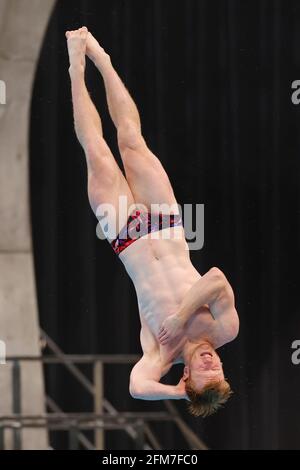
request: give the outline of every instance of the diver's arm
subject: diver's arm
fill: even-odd
[[[176,314],[171,315],[164,321],[160,330],[158,338],[161,344],[165,344],[179,335],[191,317],[200,307],[205,305],[209,307],[211,313],[215,319],[222,323],[226,320],[226,326],[227,334],[232,336],[231,340],[238,334],[238,318],[234,303],[234,295],[231,287],[225,276],[221,270],[217,268],[211,268],[207,273],[196,282],[186,294]]]
[[[162,368],[160,364],[160,360],[156,357],[146,354],[141,359],[133,368],[130,377],[130,383],[129,390],[132,397],[137,399],[148,400],[153,400],[182,399],[186,398],[185,390],[180,381],[178,385],[166,385],[159,382],[162,372]]]

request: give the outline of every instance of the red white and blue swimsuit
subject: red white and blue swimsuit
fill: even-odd
[[[181,214],[165,214],[159,213],[155,214],[148,212],[136,210],[128,218],[127,223],[121,230],[116,239],[111,242],[111,245],[115,253],[118,255],[134,242],[140,238],[150,233],[156,232],[166,228],[178,226],[182,226]]]

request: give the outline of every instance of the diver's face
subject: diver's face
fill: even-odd
[[[195,387],[199,389],[203,388],[208,382],[215,381],[221,381],[225,380],[223,371],[222,364],[218,355],[214,349],[206,343],[198,346],[193,353],[189,365],[189,375]]]

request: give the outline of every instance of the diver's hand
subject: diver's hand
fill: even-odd
[[[176,314],[172,314],[164,320],[158,334],[158,339],[161,344],[164,345],[168,343],[173,339],[180,335],[183,331],[184,325],[184,321],[180,316]]]
[[[189,400],[187,395],[186,393],[185,382],[182,377],[179,382],[176,386],[176,390],[178,394],[178,398],[180,399],[184,399]]]

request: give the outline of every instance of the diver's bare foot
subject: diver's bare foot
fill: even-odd
[[[87,38],[86,54],[94,63],[100,70],[106,65],[110,63],[110,57],[100,45],[93,35],[89,32]]]
[[[79,29],[74,31],[67,31],[66,34],[68,50],[70,63],[70,67],[69,69],[70,73],[75,72],[80,72],[84,73],[85,67],[85,58],[87,41],[88,31],[86,27],[83,27]]]

